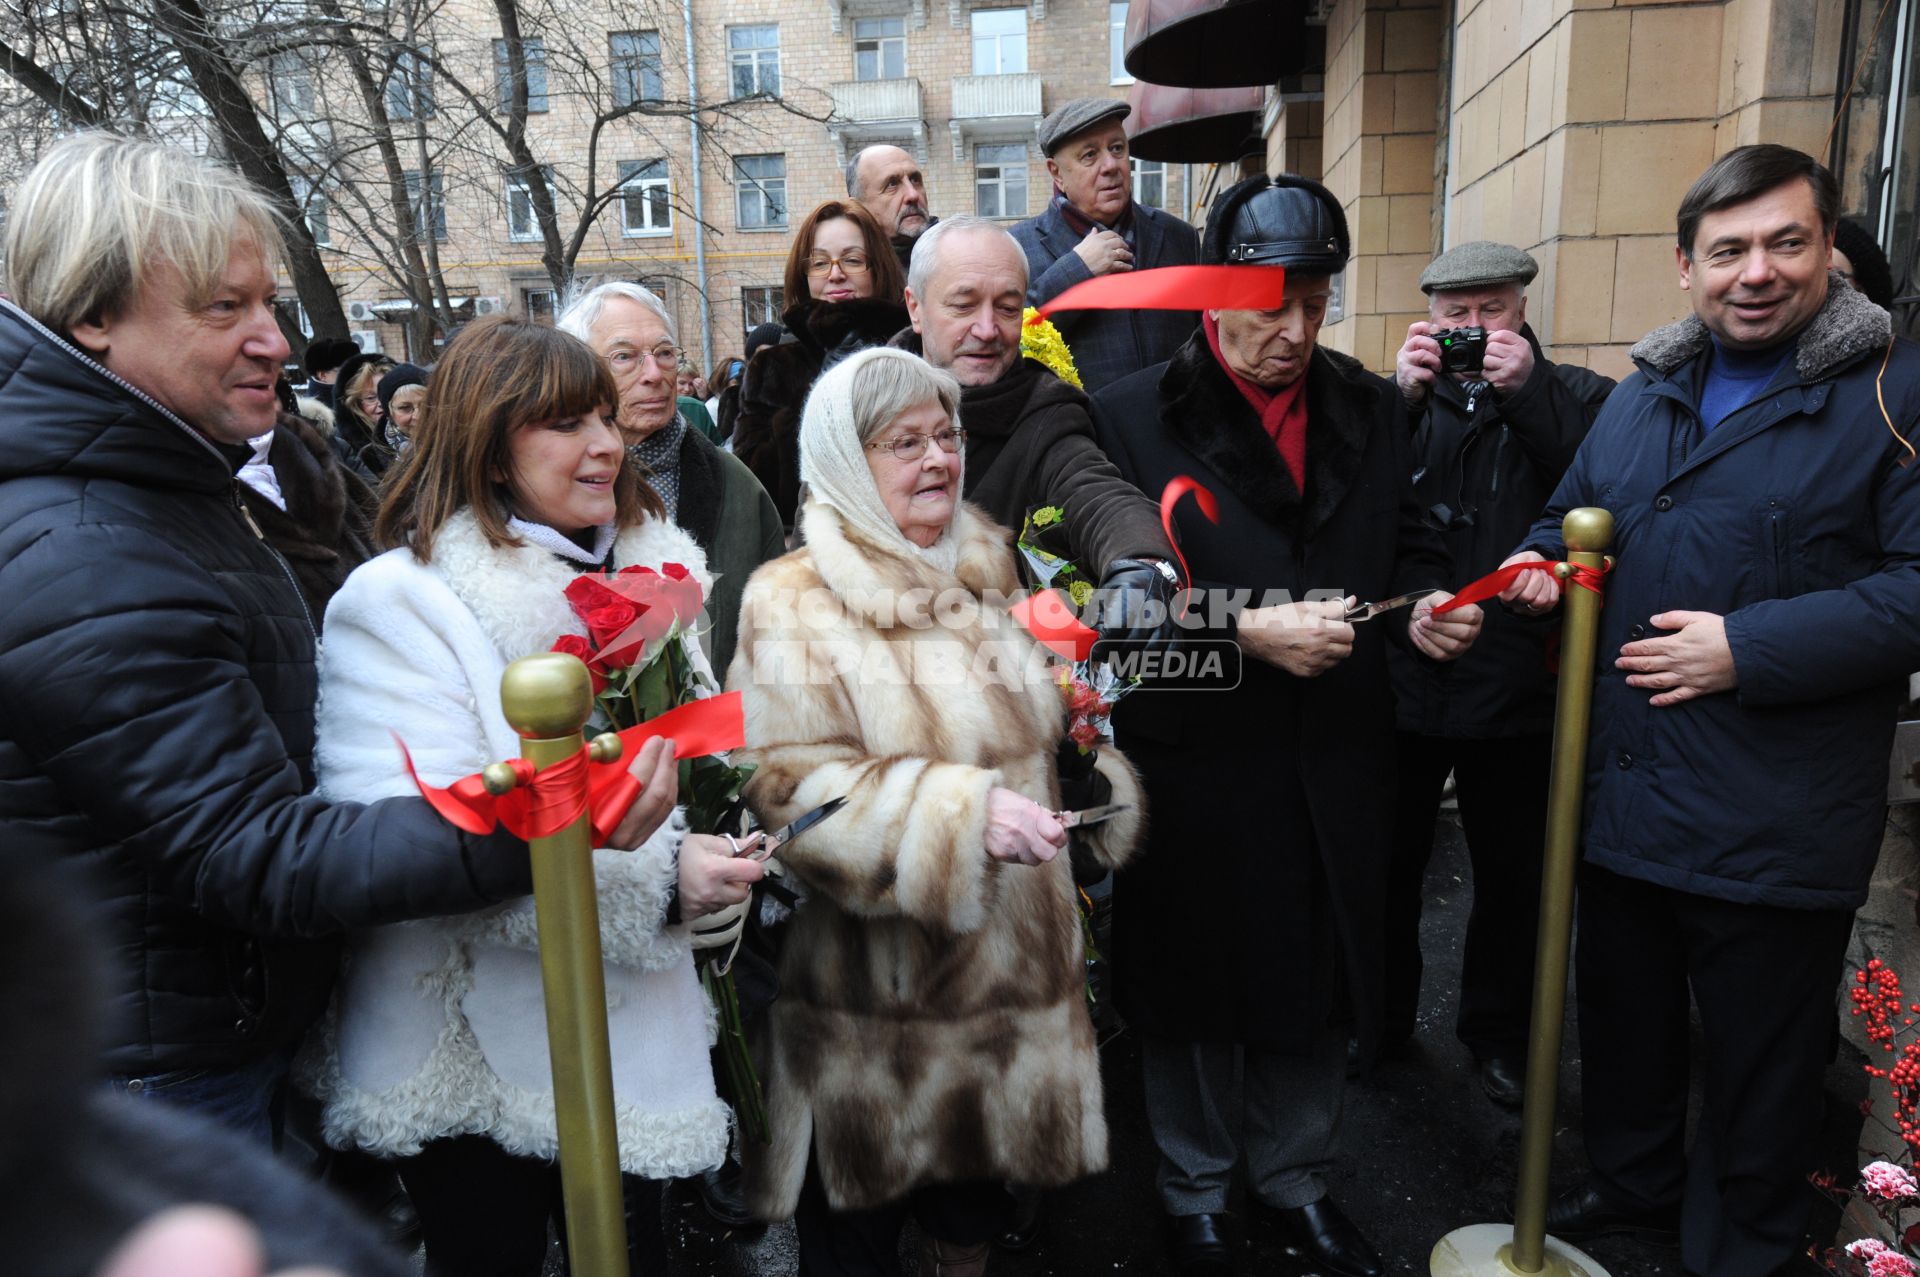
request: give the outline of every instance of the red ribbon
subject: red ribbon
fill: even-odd
[[[468,833],[488,834],[500,823],[524,840],[549,836],[569,827],[584,814],[589,815],[596,846],[608,839],[642,791],[642,785],[627,769],[643,742],[656,737],[672,737],[677,760],[708,756],[744,746],[744,717],[741,693],[732,692],[686,704],[618,734],[623,746],[620,762],[594,763],[584,742],[577,754],[538,770],[524,758],[508,760],[520,783],[505,795],[495,796],[486,790],[481,774],[467,776],[442,789],[428,784],[419,778],[404,743],[396,736],[407,773],[425,799],[448,821]]]
[[[1438,616],[1459,608],[1495,597],[1526,572],[1536,570],[1549,570],[1561,567],[1562,562],[1541,560],[1509,564],[1469,584],[1447,602],[1433,608],[1430,615]],[[1606,569],[1597,569],[1569,562],[1564,565],[1570,569],[1567,579],[1571,584],[1599,594]]]
[[[1040,307],[1027,324],[1034,325],[1059,311],[1094,309],[1247,310],[1276,310],[1284,306],[1285,269],[1277,266],[1226,265],[1164,267],[1098,276],[1070,287]]]
[[[1070,661],[1086,660],[1098,636],[1097,632],[1080,621],[1057,591],[1049,589],[1029,596],[1014,604],[1009,610],[1014,619],[1031,633],[1042,646]]]
[[[1211,523],[1218,525],[1220,520],[1217,501],[1211,491],[1190,476],[1180,475],[1170,480],[1165,487],[1159,504],[1163,530],[1180,566],[1184,592],[1190,591],[1192,582],[1190,570],[1173,532],[1173,511],[1182,497],[1192,492],[1202,513]],[[1189,602],[1184,597],[1179,603],[1179,615],[1184,616]]]

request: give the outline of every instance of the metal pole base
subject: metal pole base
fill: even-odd
[[[1550,1236],[1545,1239],[1544,1264],[1537,1274],[1525,1274],[1512,1263],[1513,1226],[1505,1224],[1478,1224],[1457,1229],[1443,1237],[1436,1245],[1429,1259],[1432,1277],[1568,1277],[1609,1277],[1607,1270],[1583,1252]]]

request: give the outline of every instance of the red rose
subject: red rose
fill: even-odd
[[[616,597],[586,612],[585,619],[589,633],[598,649],[598,664],[602,669],[622,668],[636,664],[648,638],[641,620],[648,610],[624,599]]]
[[[567,586],[564,593],[576,615],[585,620],[589,611],[619,598],[619,594],[610,587],[608,578],[598,575],[583,575],[575,578]]]
[[[701,587],[688,568],[679,563],[664,563],[658,571],[650,567],[636,565],[621,570],[614,580],[614,588],[624,596],[639,602],[664,603],[684,629],[691,627],[701,614],[703,603]]]
[[[608,681],[600,672],[596,665],[598,658],[591,645],[585,637],[576,635],[564,635],[557,639],[550,650],[574,656],[587,665],[592,681],[593,694],[597,696],[604,688]]]

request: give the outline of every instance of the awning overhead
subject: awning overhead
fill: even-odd
[[[1261,118],[1265,91],[1256,87],[1197,89],[1160,85],[1137,80],[1128,94],[1134,110],[1126,122],[1132,153],[1140,158],[1179,163],[1229,162],[1262,149]]]
[[[1306,0],[1131,0],[1124,34],[1126,71],[1138,79],[1162,85],[1210,88],[1271,84],[1306,70],[1308,61],[1324,55],[1306,33]]]

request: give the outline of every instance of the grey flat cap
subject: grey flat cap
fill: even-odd
[[[1076,135],[1110,119],[1125,119],[1131,112],[1131,106],[1126,100],[1107,98],[1081,98],[1066,103],[1044,118],[1038,126],[1037,135],[1043,154],[1050,157]]]
[[[1516,284],[1523,287],[1538,274],[1538,263],[1527,253],[1509,245],[1488,241],[1475,241],[1461,244],[1443,253],[1426,268],[1419,281],[1422,291],[1429,295],[1439,291],[1455,291],[1504,284]]]

